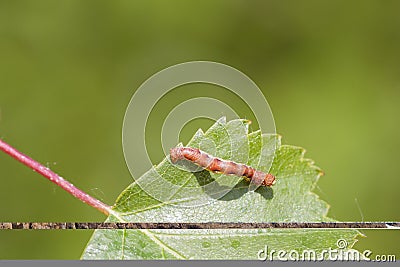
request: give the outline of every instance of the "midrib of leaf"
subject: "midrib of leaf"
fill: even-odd
[[[149,230],[140,230],[149,237],[153,242],[159,246],[164,250],[168,251],[170,253],[177,259],[185,259],[185,257],[178,252],[167,245],[157,238],[155,234],[154,234]]]

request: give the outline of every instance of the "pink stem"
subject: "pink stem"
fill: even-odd
[[[108,216],[112,211],[111,207],[107,205],[99,200],[91,196],[79,189],[69,182],[64,179],[60,176],[38,162],[25,155],[14,148],[0,139],[0,149],[9,155],[35,171],[48,179],[52,182],[59,186],[72,195],[87,204],[95,208]]]

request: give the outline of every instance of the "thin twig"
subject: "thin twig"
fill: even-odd
[[[89,195],[72,184],[40,163],[25,155],[14,148],[0,139],[0,150],[4,151],[4,152],[43,176],[49,180],[62,188],[70,194],[107,215],[114,214],[114,212],[111,207],[97,199]]]
[[[0,222],[0,229],[33,229],[37,230],[68,229],[81,229],[85,230],[90,229],[181,229],[263,229],[334,229],[400,229],[400,222],[325,222],[303,223],[292,222],[288,223],[279,223],[275,222],[267,223],[245,223],[223,222],[191,223],[170,223],[136,222],[138,223],[130,222],[122,223],[124,222],[76,222]]]

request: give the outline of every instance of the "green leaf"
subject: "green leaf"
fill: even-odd
[[[311,222],[334,221],[326,217],[328,205],[311,192],[322,172],[312,161],[303,157],[305,149],[281,144],[280,136],[273,134],[262,134],[258,131],[248,134],[248,121],[238,119],[227,123],[223,117],[204,134],[200,129],[187,146],[198,147],[207,152],[218,157],[244,163],[262,171],[269,172],[276,176],[276,184],[271,188],[261,187],[253,191],[249,183],[238,177],[213,173],[205,170],[194,173],[180,169],[165,159],[157,166],[149,171],[130,185],[121,193],[113,207],[117,215],[108,217],[107,221],[137,222]],[[269,251],[285,250],[300,253],[304,250],[314,249],[318,257],[322,256],[326,258],[322,253],[323,249],[337,248],[336,242],[341,238],[349,244],[346,249],[350,250],[360,232],[353,230],[329,229],[214,229],[212,230],[96,230],[82,255],[82,259],[257,259],[257,254],[267,246]],[[172,185],[177,190],[164,187]]]

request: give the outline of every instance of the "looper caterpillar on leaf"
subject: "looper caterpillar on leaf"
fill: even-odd
[[[207,153],[196,148],[186,147],[178,147],[170,149],[170,156],[171,162],[175,164],[179,160],[187,160],[192,162],[201,167],[213,172],[226,174],[227,175],[233,175],[245,177],[246,180],[250,181],[255,184],[270,187],[275,183],[275,177],[271,174],[258,171],[251,167],[243,164],[225,160],[215,157]]]

